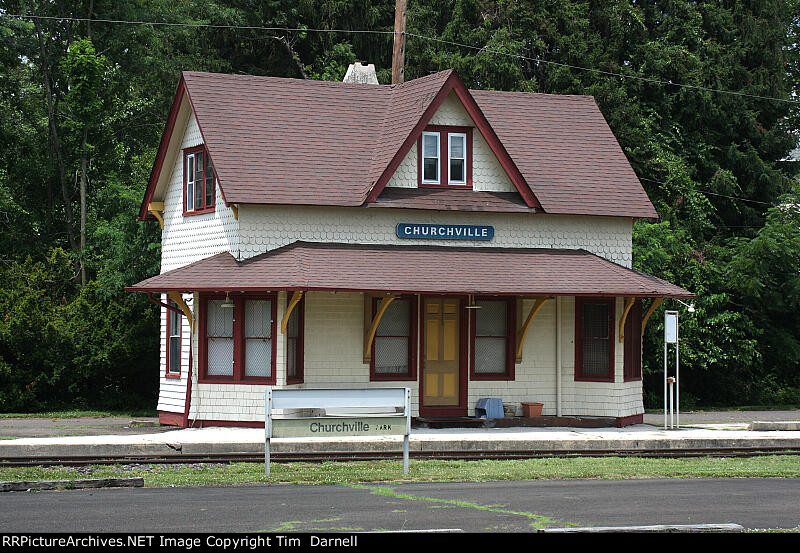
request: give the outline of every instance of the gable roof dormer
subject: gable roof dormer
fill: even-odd
[[[139,216],[148,219],[147,207],[161,193],[168,176],[161,175],[167,157],[176,155],[175,123],[191,108],[215,167],[221,194],[226,204],[283,204],[357,207],[374,205],[396,170],[448,95],[454,92],[515,187],[525,210],[551,213],[654,218],[657,214],[592,97],[468,90],[455,71],[448,70],[396,85],[360,84],[192,72],[183,72]],[[513,211],[521,210],[517,199]]]

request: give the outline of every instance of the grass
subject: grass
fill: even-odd
[[[142,476],[147,487],[230,485],[261,483],[302,484],[340,484],[424,482],[573,479],[687,478],[758,477],[800,477],[800,455],[776,455],[759,457],[714,457],[663,459],[629,457],[615,458],[557,458],[501,461],[490,460],[470,461],[410,460],[410,475],[403,475],[401,461],[300,463],[272,463],[270,477],[265,476],[263,464],[251,463],[174,465],[102,465],[87,467],[0,467],[0,481],[58,480]]]
[[[94,417],[153,417],[157,416],[157,412],[149,410],[117,411],[70,410],[63,411],[54,411],[35,413],[0,413],[0,419],[17,418],[46,418],[50,419],[67,418]]]
[[[800,404],[790,404],[780,405],[771,404],[767,405],[754,405],[732,406],[694,406],[690,408],[682,408],[682,413],[701,412],[719,412],[732,411],[736,412],[749,411],[773,411],[796,410],[800,409]],[[663,413],[663,406],[655,408],[646,408],[645,413]]]

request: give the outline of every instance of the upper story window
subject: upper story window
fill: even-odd
[[[451,187],[472,188],[472,127],[429,126],[422,134],[418,143],[418,154],[419,164],[418,187]]]
[[[184,215],[213,211],[215,207],[215,173],[210,157],[204,146],[201,146],[184,150]]]

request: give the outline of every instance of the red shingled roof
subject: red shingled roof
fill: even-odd
[[[617,296],[640,297],[694,297],[690,292],[653,276],[623,267],[583,250],[408,246],[297,242],[238,263],[229,253],[222,253],[145,280],[126,289],[139,292],[198,291],[319,290],[471,294]]]
[[[527,207],[541,207],[545,212],[650,218],[658,216],[592,97],[467,90],[456,73],[450,70],[391,86],[191,72],[184,72],[176,99],[179,103],[184,85],[216,169],[224,198],[228,203],[360,206],[378,199],[384,185],[446,95],[454,89],[514,183]],[[151,198],[166,149],[162,143],[140,217],[147,217],[146,205]]]

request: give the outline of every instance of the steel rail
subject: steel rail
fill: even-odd
[[[410,451],[411,457],[422,460],[514,460],[552,458],[644,457],[649,458],[729,457],[751,457],[771,455],[800,455],[800,448],[782,447],[761,447],[753,448],[663,449],[617,450],[523,450],[467,451],[452,450],[446,451]],[[210,453],[203,454],[88,456],[26,457],[9,457],[0,459],[0,467],[25,466],[76,466],[122,464],[218,464],[248,462],[263,463],[263,453]],[[382,452],[273,452],[273,461],[278,463],[340,461],[372,461],[397,459],[401,452],[386,451]]]

